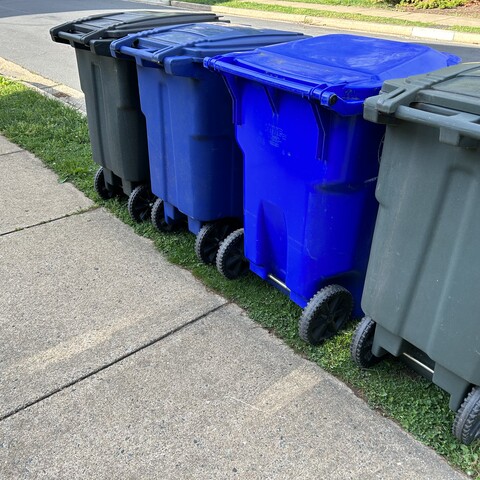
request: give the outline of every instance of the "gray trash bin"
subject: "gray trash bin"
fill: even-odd
[[[94,161],[101,166],[95,177],[95,189],[102,198],[107,199],[122,192],[129,196],[129,212],[134,220],[141,221],[150,217],[150,207],[155,199],[150,191],[148,151],[145,119],[140,106],[136,66],[134,60],[128,59],[111,58],[110,43],[129,34],[158,27],[218,20],[218,16],[212,13],[168,10],[128,11],[92,16],[65,23],[51,29],[50,33],[53,41],[68,44],[75,48],[81,87],[85,95],[88,123]]]
[[[480,63],[450,67],[425,75],[385,82],[380,95],[366,100],[363,117],[374,122],[387,124],[386,134],[376,192],[379,207],[362,300],[362,307],[366,315],[354,336],[351,349],[354,361],[361,367],[369,367],[387,352],[395,356],[403,356],[422,373],[450,394],[450,408],[458,412],[453,427],[453,434],[466,445],[480,436],[480,296],[477,291],[480,278]]]

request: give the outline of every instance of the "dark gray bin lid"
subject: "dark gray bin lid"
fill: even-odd
[[[480,62],[465,63],[442,69],[423,75],[419,75],[397,80],[389,80],[385,82],[379,95],[366,99],[364,106],[364,118],[375,123],[393,124],[400,120],[411,122],[440,129],[440,141],[448,144],[471,148],[480,140]]]
[[[51,38],[55,42],[69,44],[75,48],[89,49],[94,53],[101,55],[110,56],[109,44],[115,39],[121,38],[129,34],[158,27],[182,24],[217,21],[219,18],[216,14],[207,12],[193,12],[177,10],[169,10],[141,11],[137,10],[96,15],[82,18],[53,27],[50,31]]]
[[[130,35],[114,41],[110,47],[112,56],[119,58],[133,57],[138,64],[151,66],[156,65],[160,68],[164,68],[166,73],[178,76],[194,76],[205,57],[222,54],[229,52],[238,52],[251,50],[261,46],[283,43],[306,38],[302,33],[266,28],[254,28],[249,26],[228,24],[221,22],[214,23],[187,24],[153,29]]]

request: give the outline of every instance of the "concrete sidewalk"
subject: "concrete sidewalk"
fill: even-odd
[[[0,191],[1,216],[0,221],[0,328],[3,336],[0,351],[0,476],[1,480],[30,478],[71,479],[220,479],[232,478],[255,479],[460,479],[466,477],[450,468],[443,459],[401,430],[397,425],[373,411],[347,387],[315,365],[294,354],[288,347],[250,320],[243,311],[207,289],[188,272],[168,263],[154,248],[151,242],[134,234],[132,230],[66,183],[60,185],[55,175],[36,158],[0,137],[0,167],[7,176]]]

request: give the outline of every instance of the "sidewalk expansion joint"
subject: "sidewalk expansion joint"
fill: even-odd
[[[90,372],[72,381],[49,392],[34,400],[14,409],[1,416],[0,417],[0,422],[9,418],[51,397],[60,392],[78,384],[83,381],[93,376],[138,353],[187,328],[208,316],[227,306],[231,303],[227,301],[221,305],[217,306],[193,319],[152,340],[106,364],[93,370]]]
[[[9,155],[14,154],[20,153],[24,151],[23,149],[19,149],[19,150],[12,151],[4,153],[2,153],[1,152],[0,157]]]
[[[22,227],[6,232],[0,233],[0,237],[14,234],[19,233],[25,230],[31,229],[36,227],[48,224],[74,216],[90,212],[101,208],[100,205],[94,205],[87,208],[77,210],[77,211],[60,216],[53,219],[43,221],[35,224]]]

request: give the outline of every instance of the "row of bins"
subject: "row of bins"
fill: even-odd
[[[363,368],[374,364],[387,353],[403,357],[451,394],[451,407],[458,411],[453,433],[466,444],[480,436],[479,330],[474,319],[477,299],[467,287],[476,280],[474,241],[480,236],[475,223],[477,180],[474,159],[478,152],[478,67],[455,66],[461,59],[421,45],[349,35],[327,35],[311,38],[298,33],[228,24],[213,14],[166,10],[150,12],[131,11],[85,18],[51,29],[52,39],[75,46],[82,89],[85,94],[93,157],[100,166],[95,177],[95,189],[104,200],[120,193],[128,195],[128,210],[137,222],[150,218],[157,229],[168,232],[184,225],[196,235],[195,250],[200,260],[215,265],[226,278],[235,279],[252,271],[285,293],[304,310],[299,323],[300,337],[316,346],[336,333],[352,316],[365,316],[354,336],[351,349],[354,361]]]
[[[146,125],[145,119],[140,106],[137,71],[134,63],[111,58],[110,47],[112,41],[149,28],[195,22],[211,22],[219,20],[216,14],[173,11],[126,11],[86,17],[62,24],[50,30],[50,35],[55,42],[69,44],[74,47],[82,91],[84,92],[93,159],[100,166],[95,178],[95,187],[98,194],[105,200],[123,192],[129,197],[137,187],[137,192],[150,183]],[[135,214],[137,220],[142,220],[141,215]]]

